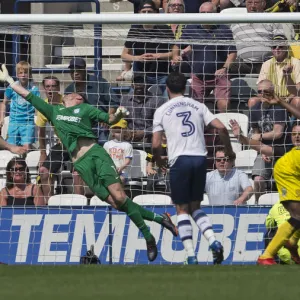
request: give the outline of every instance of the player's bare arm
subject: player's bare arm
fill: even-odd
[[[209,125],[210,125],[214,128],[218,130],[217,131],[222,142],[225,148],[226,154],[226,156],[231,157],[229,158],[235,159],[235,154],[233,151],[228,131],[225,126],[219,119],[216,118],[212,120]]]

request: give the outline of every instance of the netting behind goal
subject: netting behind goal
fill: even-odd
[[[121,57],[126,40],[128,45],[143,44],[160,43],[164,52],[171,51],[173,45],[178,45],[179,53],[188,46],[206,46],[209,52],[221,45],[226,49],[238,46],[234,40],[226,36],[222,39],[196,39],[192,36],[198,32],[196,27],[190,33],[190,38],[176,41],[165,36],[161,29],[157,31],[157,36],[151,39],[137,35],[128,36],[130,25],[102,25],[102,29],[98,26],[82,24],[82,26],[42,25],[1,26],[1,37],[6,47],[2,50],[4,59],[1,63],[6,63],[10,72],[16,76],[15,69],[18,62],[27,60],[32,66],[32,84],[38,88],[42,98],[51,97],[49,90],[56,88],[52,80],[54,75],[60,82],[58,89],[61,95],[75,91],[96,107],[106,110],[115,108],[133,93],[132,82],[135,73],[149,82],[148,90],[152,103],[145,102],[145,108],[134,109],[135,102],[131,100],[133,113],[128,118],[124,139],[133,146],[132,159],[129,167],[123,172],[125,191],[130,198],[158,214],[169,212],[176,224],[176,213],[171,201],[167,174],[159,171],[154,164],[149,172],[149,154],[151,154],[151,116],[160,102],[165,101],[164,84],[158,79],[177,69],[184,72],[189,80],[185,95],[192,96],[193,87],[190,79],[193,65],[202,62],[192,55],[184,57],[184,64],[180,66],[172,66],[165,57],[159,61],[166,61],[168,68],[166,72],[149,65],[150,59],[141,63],[125,64]],[[84,196],[76,193],[80,188],[72,173],[73,167],[70,161],[60,156],[49,163],[59,165],[52,176],[54,192],[46,206],[33,208],[28,206],[1,207],[0,212],[0,262],[12,264],[78,264],[80,259],[93,244],[102,264],[148,264],[145,241],[135,226],[126,215],[115,210],[95,196],[88,186],[88,182],[84,183]],[[270,208],[278,199],[277,191],[272,188],[274,181],[270,178],[267,182],[267,200],[261,202],[262,206],[256,206],[254,195],[249,199],[247,205],[213,205],[206,194],[203,203],[204,210],[211,219],[217,237],[224,245],[225,264],[253,264],[264,248],[265,220]],[[257,86],[258,74],[254,72],[240,74],[239,62],[229,80],[230,87],[222,86],[229,92],[230,105],[222,109],[216,105],[216,93],[210,91],[205,94],[204,102],[230,130],[229,119],[237,119],[245,135],[250,131],[248,99],[257,95]],[[159,252],[155,264],[182,264],[186,259],[186,254],[181,241],[156,223],[146,221],[157,241]],[[230,131],[233,148],[237,155],[236,167],[247,175],[250,180],[254,162],[257,153],[240,144]],[[34,150],[28,153],[26,159],[33,183],[43,186],[38,169],[40,157],[41,132],[36,125],[35,134]],[[194,243],[200,264],[212,264],[212,256],[207,242],[201,235],[193,222],[194,236]],[[215,168],[214,157],[220,142],[216,133],[208,128],[205,136],[208,150],[209,172]],[[83,79],[84,83],[74,85],[74,74],[71,61],[79,58],[85,59],[88,76]],[[3,189],[7,183],[6,165],[15,155],[3,150],[0,153],[0,181]],[[44,142],[46,154],[58,142],[51,124],[45,125]],[[95,132],[101,144],[107,139],[113,140],[112,131],[95,125]],[[6,139],[11,126],[9,106],[7,104],[4,122],[1,134]],[[110,154],[114,159],[119,160],[124,154],[124,149],[112,148]],[[221,50],[220,46],[216,57],[223,57],[229,54],[228,50]],[[104,90],[100,75],[112,86]],[[210,79],[214,76],[214,72],[208,71],[203,74]],[[140,137],[132,135],[132,131],[143,131]],[[249,45],[258,46],[259,42],[249,39]],[[216,60],[211,63],[222,67],[223,62]],[[27,121],[19,125],[23,127],[30,126]],[[228,196],[225,191],[218,198],[224,198]],[[6,87],[3,87],[1,99],[5,93]],[[145,70],[138,70],[142,64]],[[43,81],[45,77],[49,78],[47,83]],[[18,99],[20,106],[24,100]],[[149,173],[157,174],[150,178]],[[234,191],[234,186],[227,189]],[[150,81],[149,77],[156,80]]]

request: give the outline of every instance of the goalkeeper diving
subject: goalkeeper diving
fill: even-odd
[[[157,256],[157,248],[155,239],[151,233],[144,220],[153,221],[160,224],[172,232],[175,237],[178,233],[176,227],[172,222],[169,214],[165,213],[161,215],[156,214],[143,208],[129,199],[122,188],[121,181],[114,164],[108,153],[100,146],[96,142],[97,138],[92,131],[92,124],[97,121],[106,123],[110,125],[116,123],[122,118],[126,116],[129,112],[123,107],[119,107],[115,114],[109,114],[97,109],[90,105],[83,102],[83,97],[75,93],[67,95],[63,97],[63,105],[51,105],[47,103],[41,98],[34,95],[21,86],[10,77],[4,63],[0,72],[0,81],[7,82],[14,91],[28,101],[50,121],[55,128],[58,136],[64,146],[68,151],[72,160],[75,169],[90,188],[100,199],[108,203],[117,209],[126,213],[131,220],[141,231],[146,241],[147,249],[147,253],[149,261],[155,260]]]

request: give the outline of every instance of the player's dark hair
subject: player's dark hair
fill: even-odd
[[[21,165],[25,170],[25,176],[26,180],[25,182],[26,184],[30,184],[31,183],[31,179],[28,166],[27,165],[26,161],[22,158],[15,157],[8,162],[6,169],[6,179],[7,177],[6,183],[6,187],[9,189],[13,187],[14,186],[13,177],[12,173],[15,171],[13,171],[16,165]]]
[[[177,94],[181,93],[184,94],[186,88],[186,84],[187,80],[183,73],[177,72],[173,72],[169,74],[166,81],[166,85],[169,89],[171,93]]]
[[[60,84],[60,80],[55,76],[47,76],[43,79],[42,83],[44,87],[45,85],[45,81],[48,80],[54,80],[55,81],[57,86],[61,85]]]

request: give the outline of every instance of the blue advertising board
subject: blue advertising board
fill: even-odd
[[[11,264],[79,264],[81,256],[85,254],[92,244],[95,248],[95,254],[99,256],[102,264],[148,264],[145,241],[136,227],[126,215],[107,207],[90,207],[76,208],[72,207],[60,208],[51,207],[39,208],[0,208],[0,262]],[[210,217],[218,240],[222,241],[224,248],[224,264],[253,264],[264,248],[263,238],[265,231],[264,222],[270,207],[230,207],[208,207],[203,208]],[[163,230],[159,224],[152,222],[147,222],[157,242],[159,253],[157,259],[150,264],[182,264],[186,258],[186,254],[179,237],[173,237],[169,231]],[[193,224],[194,234],[194,243],[198,255],[198,259],[201,264],[212,264],[212,259],[211,253],[208,249],[208,243],[200,234],[195,224]],[[148,206],[147,208],[159,214],[168,211],[176,223],[175,210],[173,206]]]

